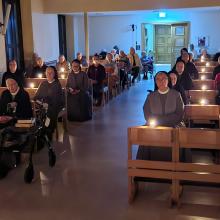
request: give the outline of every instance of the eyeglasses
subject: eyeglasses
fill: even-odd
[[[163,78],[156,78],[156,81],[160,81],[161,82],[169,79],[166,77]]]

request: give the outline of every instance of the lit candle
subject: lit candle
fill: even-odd
[[[206,105],[207,101],[206,99],[201,99],[200,102],[201,105]]]
[[[61,78],[64,79],[65,79],[65,74],[61,74]]]
[[[201,62],[205,61],[204,60],[204,56],[201,56]]]
[[[206,64],[206,67],[209,67],[210,65],[210,63],[208,61]]]
[[[38,78],[42,78],[43,76],[42,72],[41,74],[40,72],[38,75]]]
[[[205,75],[202,75],[201,78],[201,80],[205,80],[206,79]]]
[[[202,72],[204,73],[205,72],[205,68],[202,68]]]
[[[208,89],[207,88],[206,85],[202,85],[201,89],[204,90]]]
[[[60,69],[61,72],[64,72],[65,70],[64,66],[63,68],[62,66]]]
[[[30,88],[34,88],[35,87],[34,83],[30,83],[29,87],[30,85]]]
[[[155,127],[157,124],[155,119],[150,119],[149,122],[149,126],[151,127]]]

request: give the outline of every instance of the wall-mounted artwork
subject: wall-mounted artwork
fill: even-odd
[[[201,37],[198,37],[198,47],[208,47],[209,45],[209,37],[205,36]]]

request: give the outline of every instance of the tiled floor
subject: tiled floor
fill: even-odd
[[[70,220],[126,220],[140,219],[159,220],[175,219],[184,220],[201,220],[220,219],[220,189],[215,188],[193,187],[185,187],[182,200],[182,207],[179,209],[170,209],[168,201],[169,185],[156,183],[145,184],[141,184],[141,190],[136,200],[132,205],[128,205],[127,198],[127,171],[126,167],[127,153],[127,127],[135,125],[140,125],[144,123],[142,108],[146,95],[146,90],[151,89],[152,83],[144,81],[138,83],[133,87],[114,99],[107,105],[95,113],[93,120],[85,123],[69,123],[69,132],[60,138],[60,142],[54,143],[57,154],[57,165],[53,168],[49,168],[48,163],[47,152],[45,148],[38,154],[34,155],[35,175],[35,179],[33,183],[29,185],[25,184],[23,180],[23,175],[24,167],[19,167],[8,174],[8,177],[0,181],[0,220]]]

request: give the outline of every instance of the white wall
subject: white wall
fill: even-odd
[[[36,13],[32,13],[33,31],[34,47],[34,51],[46,61],[50,61],[55,60],[58,58],[59,54],[59,45],[58,24],[58,20],[57,15]]]
[[[0,35],[0,73],[5,72],[6,70],[6,60],[5,45],[5,40],[3,35]],[[0,1],[0,22],[4,21],[3,20],[2,4],[2,1]]]
[[[90,54],[97,52],[104,48],[110,51],[114,45],[118,45],[120,49],[124,49],[127,53],[129,50],[130,46],[135,46],[136,37],[137,39],[137,43],[141,45],[141,23],[148,23],[152,22],[156,23],[185,22],[190,22],[190,42],[197,46],[197,38],[200,36],[209,36],[209,47],[208,49],[210,53],[215,53],[216,51],[220,51],[220,31],[218,21],[220,21],[220,11],[215,11],[203,12],[196,10],[178,10],[174,11],[167,11],[167,19],[158,19],[158,13],[150,12],[142,13],[135,15],[107,16],[90,16],[89,19],[90,50]],[[84,51],[84,36],[82,20],[78,21],[78,30],[75,26],[75,31],[78,37],[76,42],[78,46],[78,50]],[[130,25],[134,24],[137,25],[137,36],[132,30]],[[214,26],[213,22],[217,22]],[[74,21],[77,23],[77,20]]]

